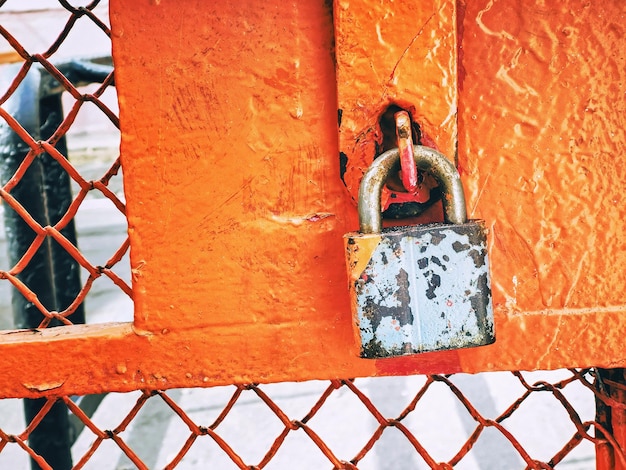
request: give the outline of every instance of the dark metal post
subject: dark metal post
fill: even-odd
[[[53,225],[59,222],[69,207],[73,199],[71,190],[70,177],[57,161],[47,154],[43,154],[41,158],[43,177],[43,192],[48,224]],[[56,311],[63,311],[71,304],[79,293],[81,288],[80,267],[67,251],[51,238],[49,238],[49,246],[52,268],[52,281],[56,307]],[[61,93],[40,98],[40,138],[45,141],[54,133],[63,120]],[[71,243],[77,246],[77,239],[74,218],[60,231]],[[70,317],[73,324],[85,323],[85,315],[84,304],[80,304]],[[61,153],[67,156],[67,146],[65,137],[61,137],[55,147]]]
[[[73,199],[69,176],[54,158],[44,152],[34,160],[11,194],[41,226],[55,225],[67,211]],[[25,269],[17,277],[33,291],[48,310],[64,311],[72,302],[81,290],[80,266],[56,241],[48,237]],[[33,67],[11,97],[3,106],[35,140],[45,140],[52,136],[64,119],[61,97],[64,90],[56,80],[41,68]],[[40,455],[56,470],[71,469],[71,451],[72,436],[68,410],[64,402],[58,401],[29,436],[29,446]],[[4,185],[13,176],[30,149],[6,122],[0,122],[0,176]],[[10,262],[15,265],[31,245],[36,235],[17,213],[5,204],[5,223]],[[71,61],[58,65],[58,69],[76,86],[104,81],[112,71],[109,57],[100,63],[85,61]],[[37,328],[43,319],[41,312],[14,288],[12,298],[14,324],[15,328]],[[26,423],[30,423],[45,403],[45,399],[24,401]],[[0,81],[6,86],[16,77],[21,65],[4,67],[0,76]],[[60,232],[76,246],[76,232],[73,220]],[[80,305],[71,316],[71,321],[76,324],[85,322],[84,306]],[[61,137],[55,147],[62,155],[67,155],[66,139]],[[40,468],[35,462],[31,461],[32,469]],[[49,326],[55,326],[59,323],[52,322]]]
[[[68,176],[58,163],[48,155],[40,155],[34,161],[11,193],[38,223],[44,226],[53,225],[61,218],[71,203],[72,199]],[[18,277],[34,292],[47,309],[59,311],[66,309],[81,289],[79,266],[58,244],[49,238],[39,249],[30,263]],[[57,94],[40,99],[41,74],[39,70],[32,69],[4,108],[36,139],[47,139],[62,121],[61,97]],[[55,469],[72,469],[68,410],[65,404],[59,400],[29,436],[29,446],[40,455]],[[5,122],[0,122],[0,166],[3,185],[11,178],[30,149]],[[12,265],[18,262],[35,238],[35,233],[17,213],[5,204],[4,212],[10,261]],[[14,288],[12,298],[14,324],[15,328],[36,328],[43,319],[41,312]],[[25,419],[28,424],[35,417],[45,403],[46,399],[24,400]],[[71,316],[74,323],[84,323],[84,310],[82,306]],[[76,241],[74,225],[70,223],[62,233],[72,241]],[[4,70],[3,78],[10,81],[18,69],[11,67]],[[66,145],[64,139],[56,145],[60,151],[66,154]],[[38,469],[38,464],[31,459],[31,468]]]
[[[615,369],[597,369],[596,388],[600,394],[610,399],[610,403],[603,402],[600,398],[596,398],[596,420],[610,435],[606,437],[600,429],[596,429],[596,437],[602,439],[611,438],[614,444],[607,442],[596,444],[596,470],[626,470],[626,369],[622,368]]]

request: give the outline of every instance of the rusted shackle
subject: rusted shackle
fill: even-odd
[[[483,221],[467,219],[465,200],[462,183],[455,167],[447,158],[435,150],[415,145],[413,155],[418,169],[431,174],[438,181],[442,194],[444,223],[382,228],[381,194],[388,176],[399,169],[399,149],[388,150],[376,159],[365,174],[359,189],[359,231],[344,236],[355,330],[360,343],[360,356],[366,358],[381,358],[432,351],[461,348],[490,344],[495,341],[486,240],[486,229]]]
[[[445,223],[462,224],[467,223],[466,203],[462,183],[458,172],[452,162],[443,155],[435,150],[427,147],[415,145],[413,153],[418,170],[430,173],[438,181],[442,194],[442,201],[444,212],[444,219]],[[400,160],[400,151],[396,148],[387,151],[376,158],[365,174],[360,184],[358,202],[360,233],[380,233],[382,229],[381,196],[383,187],[389,175],[399,170]]]

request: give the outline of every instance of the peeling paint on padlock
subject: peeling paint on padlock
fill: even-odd
[[[466,221],[462,187],[452,164],[435,150],[415,146],[416,164],[423,170],[430,170],[446,192],[445,205],[446,223],[387,228],[381,231],[381,219],[371,216],[380,212],[380,190],[389,169],[393,168],[400,153],[396,149],[381,155],[386,161],[369,170],[362,184],[363,194],[359,201],[361,232],[347,234],[345,238],[352,304],[362,357],[380,358],[431,351],[462,348],[490,344],[495,340],[486,241],[486,229],[483,221]]]
[[[366,235],[349,240],[349,265],[353,266],[351,277],[363,357],[382,357],[429,351],[477,346],[493,342],[493,322],[484,224],[475,222],[465,224],[444,226],[437,224],[409,227],[396,227],[384,230],[383,235]]]

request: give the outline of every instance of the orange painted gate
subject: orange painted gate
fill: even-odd
[[[296,2],[111,1],[74,5],[63,0],[44,9],[0,4],[0,34],[3,38],[0,102],[4,178],[1,191],[10,257],[0,269],[1,283],[38,323],[0,333],[0,395],[8,410],[15,398],[40,399],[36,413],[23,423],[0,422],[0,459],[3,468],[17,468],[25,457],[36,468],[123,468],[122,463],[141,467],[220,468],[486,468],[626,468],[624,305],[626,259],[624,222],[626,62],[623,2],[544,1]],[[456,164],[463,181],[469,218],[485,219],[488,228],[496,338],[494,345],[381,359],[359,358],[347,285],[342,235],[358,227],[356,200],[359,181],[375,157],[397,144],[387,116],[400,109],[410,113],[415,143],[439,150]],[[403,210],[417,207],[410,224],[442,219],[441,202],[431,203],[435,185],[425,176],[418,196],[385,189],[384,202]],[[55,272],[61,252],[81,281],[69,300],[44,295],[37,273]],[[58,460],[32,444],[34,435],[49,426],[68,435],[66,456]],[[90,257],[90,240],[110,221],[128,223],[128,230],[93,241],[96,250],[113,242],[111,253]],[[66,207],[51,209],[49,187],[62,180],[72,191]],[[97,318],[90,310],[107,291],[126,297]],[[121,130],[119,157],[101,150],[101,129],[114,136]],[[309,396],[306,406],[291,409],[278,383],[291,383],[290,396]],[[43,114],[44,98],[62,99],[63,115]],[[531,422],[554,411],[567,425],[553,432],[547,421]],[[88,50],[104,41],[113,59],[81,60],[101,53]],[[251,401],[258,413],[228,426]],[[104,117],[104,127],[89,128],[89,109]],[[466,427],[457,435],[450,427],[460,409]],[[40,181],[41,201],[21,192]],[[493,384],[476,395],[467,384],[473,380]],[[273,425],[247,431],[269,411]],[[139,441],[129,433],[141,420],[147,431]],[[96,412],[87,397],[107,393]],[[257,455],[244,449],[256,439],[264,450]],[[107,421],[107,405],[121,413],[115,422]],[[530,423],[528,433],[519,436],[515,423]],[[66,279],[52,273],[50,283],[63,287]],[[147,420],[157,400],[169,428],[157,412]],[[307,451],[288,452],[296,439]],[[45,178],[53,166],[63,177]],[[120,316],[132,299],[132,316]],[[212,392],[230,390],[221,402]],[[497,406],[483,406],[489,392]],[[80,152],[70,142],[86,140]],[[497,434],[493,447],[480,447]],[[34,115],[42,127],[29,127]]]

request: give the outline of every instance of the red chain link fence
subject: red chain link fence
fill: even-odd
[[[71,468],[407,468],[594,468],[596,459],[603,468],[626,468],[626,458],[622,449],[625,393],[624,370],[573,369],[549,372],[438,375],[264,385],[251,384],[228,387],[109,394],[94,401],[87,397],[55,396],[52,390],[30,419],[22,416],[16,399],[0,401],[0,468],[17,468],[54,468],[45,455],[32,447],[31,440],[53,408],[63,403],[70,430]],[[3,130],[4,178],[0,190],[8,233],[2,241],[15,262],[2,258],[0,285],[7,300],[9,287],[39,315],[32,329],[73,323],[80,306],[106,298],[132,297],[127,256],[129,243],[119,217],[125,214],[116,139],[106,140],[118,126],[114,97],[114,75],[110,62],[97,51],[81,51],[86,42],[84,28],[105,43],[110,39],[106,3],[94,1],[80,8],[63,1],[37,11],[0,3],[1,68],[0,113]],[[66,305],[50,303],[24,275],[41,251],[52,245],[67,255],[81,273],[79,285]],[[26,177],[38,167],[46,201],[45,161],[53,162],[67,178],[72,194],[55,218],[34,216],[29,208],[30,200],[17,197]],[[49,133],[25,123],[30,117],[15,107],[16,97],[24,97],[32,74],[38,77],[33,101],[62,95],[63,114]],[[20,253],[9,234],[15,227],[7,213],[27,228],[30,240]],[[86,255],[104,233],[117,244],[109,254]],[[79,223],[77,236],[67,231],[90,203],[98,223]],[[96,130],[84,129],[94,111],[105,119]],[[87,322],[114,320],[92,316],[87,311]],[[2,301],[3,317],[9,315],[9,303]],[[109,234],[108,220],[116,235]],[[13,328],[4,318],[4,328]],[[108,287],[98,289],[108,279]]]
[[[63,401],[79,424],[80,434],[72,449],[76,468],[124,468],[121,462],[136,468],[223,468],[397,468],[594,468],[594,446],[616,449],[614,458],[623,465],[624,455],[612,435],[594,419],[594,396],[602,403],[615,403],[604,393],[594,369],[551,372],[562,377],[559,381],[530,380],[550,373],[495,373],[467,376],[463,374],[333,381],[296,384],[255,385],[116,394],[110,394],[91,418],[71,397],[50,397],[40,412],[23,430],[10,435],[5,424],[0,431],[0,462],[10,463],[7,468],[16,468],[14,459],[23,461],[28,454],[43,468],[52,468],[27,445],[29,436],[56,401]],[[502,394],[495,402],[477,394],[485,392]],[[491,391],[476,386],[482,380],[493,381]]]

